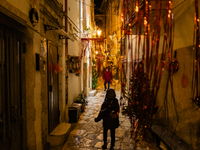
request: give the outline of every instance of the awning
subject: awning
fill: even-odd
[[[59,39],[63,39],[66,38],[72,40],[70,41],[74,41],[74,37],[69,33],[67,32],[63,29],[58,29],[58,31],[57,31],[59,35]]]
[[[48,25],[44,24],[45,32],[46,34],[46,31],[53,30],[55,30],[55,33],[56,31],[59,35],[59,39],[65,39],[66,38],[72,40],[70,41],[74,41],[74,36],[64,30],[64,29],[50,25]]]

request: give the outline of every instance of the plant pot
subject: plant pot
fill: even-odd
[[[84,112],[85,110],[85,105],[82,105],[81,110],[81,112]]]

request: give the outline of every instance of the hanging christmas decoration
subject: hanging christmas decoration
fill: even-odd
[[[196,44],[195,41],[194,42],[195,47],[192,48],[196,51],[193,52],[195,53],[194,56],[195,56],[193,64],[193,71],[192,84],[193,98],[193,102],[195,102],[200,108],[200,101],[199,97],[200,99],[199,88],[199,76],[200,78],[199,71],[199,66],[200,62],[199,55],[200,54],[199,51],[200,46],[199,39],[200,41],[199,22],[199,15],[198,0],[194,0],[195,4],[195,12],[194,29],[194,40],[196,39]]]
[[[156,100],[162,77],[165,67],[165,62],[167,58],[170,64],[169,75],[167,81],[164,105],[167,105],[167,101],[166,96],[167,96],[168,88],[171,88],[174,107],[176,113],[177,121],[177,127],[178,123],[178,117],[175,105],[175,99],[173,91],[173,86],[169,87],[167,86],[172,83],[171,73],[178,72],[179,66],[177,59],[172,59],[173,46],[174,32],[173,33],[174,26],[172,12],[172,1],[170,0],[165,1],[159,0],[153,2],[149,0],[144,0],[141,4],[139,0],[135,0],[134,2],[135,9],[129,5],[133,1],[127,0],[121,0],[122,7],[121,18],[122,23],[121,30],[121,58],[127,55],[126,52],[131,51],[131,64],[129,70],[131,71],[127,73],[127,66],[129,66],[126,61],[122,61],[121,73],[121,90],[120,103],[123,107],[123,113],[128,115],[132,124],[133,129],[133,133],[137,138],[137,133],[139,129],[143,129],[143,137],[145,138],[147,135],[147,131],[153,123],[153,116],[158,109],[156,105]],[[160,41],[161,31],[162,27],[164,30],[164,39],[162,44]],[[123,42],[124,38],[128,38],[128,46],[124,48],[125,47]],[[132,39],[132,28],[134,28],[134,42]],[[159,48],[162,47],[161,53],[161,57],[159,57]],[[127,74],[129,74],[130,78],[127,82]],[[154,7],[155,13],[150,13]],[[125,99],[126,99],[128,103],[127,105]],[[130,84],[126,86],[128,82]],[[174,133],[176,129],[175,126]]]

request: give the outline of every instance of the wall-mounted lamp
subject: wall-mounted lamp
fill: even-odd
[[[98,28],[97,33],[98,36],[100,37],[102,31]]]

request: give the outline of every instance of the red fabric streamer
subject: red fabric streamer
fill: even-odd
[[[49,62],[48,65],[48,71],[51,72],[53,70],[56,74],[64,70],[59,66],[59,64],[58,63],[54,64],[53,64]]]

